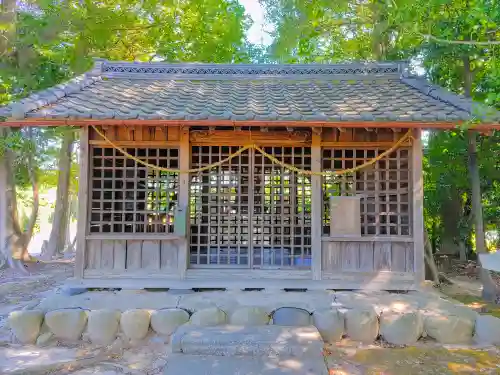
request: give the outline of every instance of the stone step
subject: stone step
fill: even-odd
[[[230,357],[201,355],[170,354],[167,359],[167,363],[164,369],[163,375],[178,375],[182,374],[197,375],[329,375],[323,358],[297,358],[281,359],[265,357],[234,356]]]
[[[289,357],[304,358],[322,358],[322,354],[324,343],[316,327],[312,326],[296,327],[271,325],[259,326],[224,326],[202,327],[188,324],[179,328],[172,336],[172,352],[196,355],[231,356],[250,356],[257,357],[261,356],[285,358]]]

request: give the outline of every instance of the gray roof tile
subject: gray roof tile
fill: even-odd
[[[401,64],[303,65],[243,65],[191,64],[179,65],[132,63],[117,63],[98,61],[98,67],[90,73],[31,96],[19,102],[0,108],[0,116],[19,118],[90,118],[194,120],[232,120],[237,121],[254,120],[271,121],[275,120],[306,121],[444,121],[465,120],[472,115],[488,121],[500,121],[500,113],[478,105],[469,100],[450,93],[421,79],[405,77]]]

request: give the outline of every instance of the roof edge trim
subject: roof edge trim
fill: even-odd
[[[378,77],[383,76],[400,77],[406,74],[408,67],[407,62],[390,62],[378,63],[374,62],[343,64],[214,64],[196,63],[118,62],[96,59],[95,73],[108,78],[132,78],[196,79],[224,79],[249,78],[253,79],[272,78],[322,78],[327,77],[333,79],[340,77],[358,79],[364,77]]]

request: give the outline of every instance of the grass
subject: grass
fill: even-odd
[[[486,351],[471,349],[453,349],[431,346],[421,346],[417,347],[409,347],[396,349],[392,348],[379,348],[355,349],[353,354],[340,349],[334,349],[326,352],[326,359],[331,375],[352,375],[356,374],[377,375],[443,375],[488,374],[500,374],[500,355],[496,350]]]
[[[447,294],[448,297],[461,303],[473,309],[481,314],[494,316],[500,319],[500,305],[495,304],[493,303],[489,303],[481,299],[481,297],[471,295],[467,294],[453,294],[451,295]]]

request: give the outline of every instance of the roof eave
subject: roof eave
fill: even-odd
[[[147,120],[133,119],[129,120],[109,119],[57,119],[32,118],[23,120],[9,119],[0,123],[0,126],[8,126],[12,127],[29,126],[100,126],[104,125],[109,126],[221,126],[284,127],[306,127],[343,128],[393,128],[422,129],[439,129],[444,130],[457,129],[468,122],[464,121],[456,121],[452,122],[446,121],[435,122],[431,121],[276,121],[269,121],[247,120],[243,121],[225,120]],[[470,129],[479,131],[500,130],[500,123],[478,123],[470,127]]]

